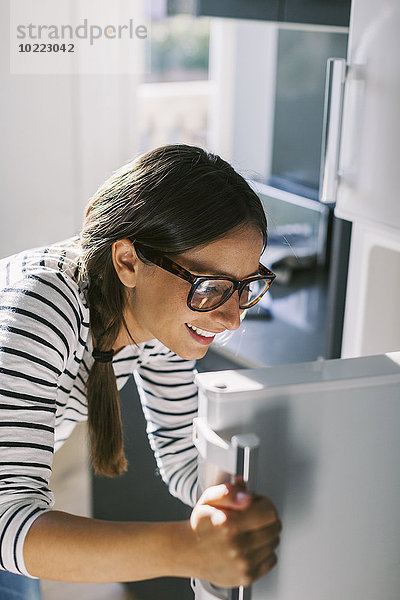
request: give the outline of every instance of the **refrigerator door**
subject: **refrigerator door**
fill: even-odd
[[[400,353],[343,360],[335,360],[250,370],[204,373],[197,376],[199,388],[199,419],[228,445],[233,436],[252,433],[259,438],[256,491],[269,497],[278,509],[283,525],[277,565],[273,571],[252,586],[252,600],[377,600],[397,600],[400,587],[400,470],[399,466],[400,448]],[[201,468],[208,486],[229,476],[216,466],[210,454]]]
[[[338,217],[356,222],[360,220],[400,230],[400,204],[398,200],[398,167],[400,163],[400,120],[399,116],[400,94],[400,3],[396,0],[383,0],[378,3],[374,0],[352,0],[348,56],[348,68],[345,89],[339,171],[340,178],[335,212]]]

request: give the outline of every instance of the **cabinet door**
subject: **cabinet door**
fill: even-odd
[[[170,495],[167,487],[158,474],[156,463],[146,435],[146,423],[141,406],[140,400],[134,379],[131,377],[120,392],[121,415],[124,426],[125,442],[124,446],[130,469],[121,477],[111,478],[92,476],[92,501],[93,517],[101,519],[119,521],[175,521],[188,519],[191,509]],[[127,583],[129,591],[136,600],[193,600],[193,595],[189,579],[169,577]]]
[[[216,3],[215,0],[197,0],[197,6],[196,11],[197,15],[213,16],[244,19],[259,19],[273,21],[279,21],[280,0],[271,0],[267,1],[263,0],[220,0]]]
[[[194,3],[196,16],[223,17],[238,19],[260,19],[266,21],[271,21],[291,23],[307,23],[317,25],[328,25],[344,27],[349,26],[351,0],[221,0],[198,0]],[[181,7],[179,2],[170,2],[169,13],[174,14],[188,11]]]
[[[349,23],[351,0],[230,0],[198,0],[196,4],[196,14],[200,15],[247,19],[257,19],[281,22],[326,25],[347,27]]]
[[[349,27],[351,0],[281,0],[280,3],[282,21],[292,23],[318,24],[323,25],[340,26]]]

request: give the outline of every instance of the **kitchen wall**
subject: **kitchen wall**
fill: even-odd
[[[26,248],[57,241],[75,234],[80,229],[85,203],[112,171],[134,156],[137,150],[135,114],[135,97],[136,77],[132,75],[29,74],[25,75],[11,74],[9,62],[9,37],[10,3],[3,0],[0,4],[0,105],[1,117],[0,169],[2,185],[0,233],[0,258]]]

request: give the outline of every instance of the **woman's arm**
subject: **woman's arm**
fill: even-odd
[[[39,516],[29,529],[24,545],[24,559],[26,569],[32,576],[63,581],[94,583],[132,581],[172,575],[185,575],[182,571],[183,565],[178,568],[177,560],[179,556],[184,554],[184,547],[189,547],[190,529],[187,522],[169,523],[112,522],[77,516],[57,511],[49,511]]]
[[[170,493],[192,507],[196,503],[197,483],[197,461],[198,453],[193,443],[193,419],[197,416],[198,396],[194,378],[196,373],[194,360],[183,360],[156,340],[152,340],[148,345],[153,347],[135,373],[135,378],[147,424],[147,434],[157,462],[161,476],[169,488]]]
[[[61,377],[69,379],[68,368],[77,364],[76,356],[82,348],[88,332],[87,311],[81,301],[77,287],[73,282],[45,264],[39,266],[39,258],[29,255],[27,259],[22,254],[11,260],[9,269],[4,268],[0,272],[0,461],[0,568],[16,573],[26,574],[23,558],[23,545],[25,536],[34,520],[54,506],[54,498],[49,486],[53,458],[56,417],[62,428],[75,413],[66,413],[66,407],[58,392]]]
[[[220,485],[207,490],[194,508],[190,522],[152,523],[112,522],[80,517],[56,511],[50,511],[39,516],[30,528],[24,542],[24,559],[27,570],[32,576],[66,581],[91,582],[134,581],[164,576],[197,577],[208,580],[218,585],[230,587],[246,585],[270,570],[276,562],[274,550],[279,541],[280,524],[274,507],[268,500],[258,497],[239,497],[240,487]]]

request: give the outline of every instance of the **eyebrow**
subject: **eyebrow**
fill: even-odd
[[[211,272],[205,269],[198,264],[194,263],[190,268],[185,268],[195,275],[201,276],[220,277],[226,277],[226,278],[238,280],[237,278],[225,272],[219,271],[215,271]],[[254,276],[259,274],[259,270],[257,268],[257,272],[250,274],[243,278],[244,279]]]

